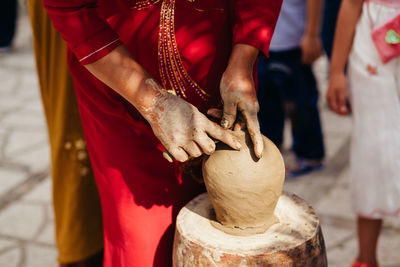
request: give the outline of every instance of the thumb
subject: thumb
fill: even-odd
[[[337,96],[338,106],[338,113],[343,114],[341,115],[345,115],[349,112],[348,111],[346,104],[346,95],[344,91],[345,90],[342,90],[338,92],[338,98]]]
[[[236,119],[237,109],[237,108],[236,104],[231,102],[226,102],[228,103],[224,103],[223,110],[223,114],[221,122],[221,126],[226,129],[229,128],[231,128]]]

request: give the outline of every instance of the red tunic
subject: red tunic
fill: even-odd
[[[204,189],[188,177],[182,177],[176,167],[162,158],[162,147],[148,125],[134,108],[120,96],[89,73],[83,66],[99,59],[123,43],[139,63],[168,90],[185,99],[203,111],[220,103],[219,82],[228,60],[233,43],[242,43],[252,45],[267,53],[281,4],[281,0],[122,0],[108,1],[68,0],[43,0],[55,27],[67,42],[69,50],[69,65],[74,81],[88,147],[101,198],[104,224],[105,252],[104,266],[136,266],[140,267],[155,266],[170,266],[173,236],[173,222],[180,208]]]

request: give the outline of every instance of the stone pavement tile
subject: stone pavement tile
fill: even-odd
[[[50,177],[48,177],[42,182],[33,189],[22,198],[22,201],[25,202],[29,203],[30,202],[34,202],[38,201],[43,203],[44,204],[50,203],[52,201],[51,192],[51,181]]]
[[[0,256],[2,252],[11,248],[18,246],[17,242],[15,241],[7,240],[9,239],[0,238]]]
[[[18,89],[20,94],[23,95],[28,91],[33,91],[38,92],[39,90],[39,86],[38,77],[36,71],[36,69],[33,69],[33,71],[25,71],[22,77],[21,78],[21,82],[19,85]],[[41,98],[37,99],[38,100]]]
[[[24,106],[20,109],[24,111],[40,112],[44,117],[44,113],[42,103],[38,98],[31,99],[24,101]],[[32,91],[31,89],[30,91]]]
[[[0,128],[0,156],[1,158],[1,153],[7,141],[6,139],[7,139],[8,134],[8,130],[3,128]]]
[[[38,103],[41,104],[41,97],[39,88],[37,82],[35,82],[25,88],[21,91],[18,91],[17,97],[21,99],[21,110],[24,110],[25,106],[29,104],[29,103],[33,101]]]
[[[339,136],[344,136],[349,135],[351,134],[352,126],[352,118],[349,116],[339,116],[332,112],[328,110],[325,110],[319,114],[321,115],[322,126],[324,134],[335,134]]]
[[[48,223],[36,239],[36,241],[42,242],[47,244],[50,245],[55,245],[55,233],[54,224],[52,223]]]
[[[348,166],[346,166],[346,168],[342,170],[341,174],[340,175],[337,180],[336,186],[348,187],[349,186],[350,178],[350,167]],[[349,193],[350,195],[350,190]]]
[[[57,259],[57,252],[55,248],[49,247],[39,246],[31,244],[30,244],[25,247],[26,249],[26,267],[54,267],[58,266]]]
[[[324,169],[322,170],[316,171],[308,175],[306,175],[296,178],[290,179],[286,179],[284,186],[284,190],[294,193],[305,200],[314,207],[319,203],[321,198],[324,198],[331,188],[335,183],[336,177],[331,176],[325,173]]]
[[[350,267],[351,264],[354,260],[357,255],[357,241],[356,237],[353,238],[335,247],[330,249],[327,254],[328,262],[328,266],[331,267]]]
[[[400,267],[400,231],[394,231],[390,229],[383,229],[379,242],[378,247],[378,257],[381,267]],[[343,267],[350,266],[351,263],[355,258],[358,252],[358,247],[356,234],[354,237],[342,243],[328,249],[328,261],[329,267]]]
[[[342,146],[347,140],[343,136],[339,136],[331,134],[326,134],[324,135],[325,155],[325,162],[328,163],[330,159],[334,157]]]
[[[400,267],[400,230],[384,229],[380,238],[378,246],[378,256],[381,267]]]
[[[17,127],[21,128],[33,126],[38,127],[45,129],[46,126],[44,116],[40,113],[33,113],[28,111],[18,110],[16,111],[5,115],[0,122],[3,128],[4,127]]]
[[[54,212],[52,202],[51,202],[47,204],[46,207],[46,214],[48,221],[46,222],[53,222],[54,220]]]
[[[397,218],[389,218],[385,219],[384,224],[385,227],[389,228],[393,228],[399,230],[400,230],[400,216]],[[399,237],[400,239],[400,236]]]
[[[347,186],[340,186],[335,188],[330,192],[326,195],[327,196],[314,206],[314,207],[318,214],[322,215],[336,216],[345,219],[354,220],[354,213],[352,207],[352,203],[350,194],[349,190]]]
[[[11,249],[4,252],[5,253],[0,253],[0,266],[3,267],[18,267],[19,264],[22,257],[22,252],[20,248],[16,247],[16,248]]]
[[[43,143],[43,145],[25,153],[23,153],[10,157],[10,161],[17,162],[26,166],[29,167],[29,170],[31,173],[38,172],[48,169],[49,167],[50,158],[49,153],[49,149],[46,143]]]
[[[40,205],[29,204],[21,203],[14,203],[10,205],[0,213],[0,234],[26,240],[31,240],[38,233],[39,229],[44,221],[44,208]]]
[[[0,68],[0,89],[1,101],[0,103],[5,103],[3,95],[12,93],[15,89],[18,81],[18,77],[15,73],[15,72],[10,70],[6,68]]]
[[[5,157],[12,157],[18,155],[20,155],[35,149],[39,147],[47,146],[48,140],[47,133],[44,129],[43,131],[29,132],[24,131],[21,129],[19,130],[15,129],[9,132],[9,137],[7,143],[4,148]]]
[[[321,218],[321,226],[323,233],[324,238],[326,247],[327,247],[328,251],[333,247],[350,239],[355,236],[356,232],[356,226],[354,223],[353,227],[346,227],[335,225],[329,224],[324,222],[323,218]]]
[[[21,104],[20,103],[20,99],[19,97],[11,96],[8,94],[3,93],[3,91],[0,91],[0,115],[4,116],[5,114],[19,109]],[[4,86],[2,84],[0,81],[0,88]],[[3,124],[2,127],[4,127]]]
[[[35,64],[33,55],[31,51],[27,50],[28,51],[14,51],[6,55],[2,56],[1,61],[0,67],[3,68],[7,68],[11,71],[15,72],[19,71],[30,70],[35,71]]]
[[[0,168],[0,196],[6,192],[20,183],[27,177],[26,173],[14,170],[4,169],[6,168]]]

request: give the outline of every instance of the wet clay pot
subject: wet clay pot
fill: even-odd
[[[212,155],[204,159],[202,169],[204,179],[208,193],[216,215],[216,220],[212,222],[213,226],[229,234],[236,235],[247,235],[256,234],[264,232],[272,225],[278,222],[274,214],[275,207],[280,196],[281,196],[285,173],[284,163],[280,152],[274,144],[267,138],[263,136],[264,146],[263,156],[259,159],[255,156],[252,142],[247,132],[237,132],[243,148],[239,151],[233,150],[221,142],[218,143],[216,150]]]

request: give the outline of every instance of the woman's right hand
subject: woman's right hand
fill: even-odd
[[[339,115],[347,115],[349,112],[348,108],[346,104],[347,86],[347,80],[345,75],[343,71],[339,73],[332,73],[330,77],[328,89],[326,96],[328,104],[331,110],[338,114]]]
[[[210,120],[194,106],[182,99],[164,90],[153,80],[150,77],[146,82],[147,86],[153,87],[157,92],[154,97],[152,103],[147,109],[138,109],[150,124],[154,133],[165,147],[170,155],[178,161],[182,162],[186,161],[189,157],[200,157],[203,153],[209,155],[215,151],[215,143],[212,138],[222,141],[234,149],[242,148],[239,141],[232,131],[224,129],[220,126]]]

